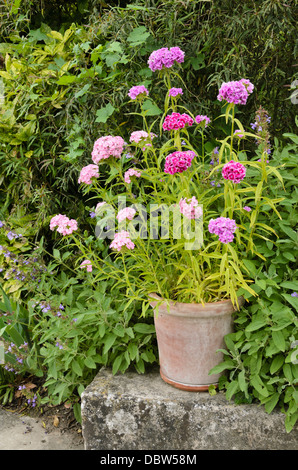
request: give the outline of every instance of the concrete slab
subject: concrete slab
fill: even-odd
[[[259,405],[236,405],[232,402],[228,402],[222,392],[210,397],[209,392],[191,392],[178,390],[162,381],[158,371],[141,375],[132,372],[113,376],[110,370],[102,369],[82,395],[82,430],[86,450],[257,450],[298,450],[298,426],[290,434],[285,431],[284,423],[285,415],[280,412],[275,411],[269,415]]]
[[[47,431],[43,426],[42,422],[40,419],[19,415],[6,410],[0,409],[0,450],[84,450],[83,440],[75,439],[71,434],[63,434],[58,430]]]

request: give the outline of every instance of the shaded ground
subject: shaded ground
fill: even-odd
[[[27,389],[21,392],[17,390],[14,394],[12,401],[4,406],[0,404],[0,450],[37,450],[41,449],[54,450],[84,450],[84,444],[81,427],[75,418],[71,404],[66,403],[57,406],[45,405],[32,407],[27,403],[28,397],[28,391],[35,390],[35,387],[29,389],[28,385],[32,387],[33,383],[26,381]]]

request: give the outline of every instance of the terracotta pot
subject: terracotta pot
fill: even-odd
[[[169,302],[169,310],[166,302],[159,304],[153,300],[149,303],[154,309],[154,319],[157,337],[160,368],[160,375],[164,381],[180,389],[191,391],[206,391],[210,385],[217,385],[220,374],[209,375],[209,371],[223,360],[223,354],[216,350],[225,348],[224,336],[233,331],[233,322],[232,315],[235,309],[231,301],[227,300],[205,304]],[[149,299],[162,300],[158,295],[152,294]],[[244,300],[242,296],[238,300],[240,307],[244,304]]]

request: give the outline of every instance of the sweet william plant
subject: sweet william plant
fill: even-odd
[[[255,240],[259,238],[276,237],[274,228],[258,221],[258,215],[269,207],[276,212],[275,204],[279,201],[267,198],[265,191],[268,179],[272,176],[282,180],[277,168],[268,162],[268,153],[264,151],[260,160],[245,160],[239,149],[241,140],[259,136],[245,131],[240,121],[235,117],[236,106],[245,106],[255,86],[247,79],[223,83],[218,92],[218,101],[225,105],[225,112],[221,115],[230,125],[231,133],[221,140],[210,156],[205,154],[204,138],[213,119],[207,116],[193,114],[178,103],[184,89],[172,86],[172,79],[181,79],[175,68],[184,61],[184,52],[177,47],[159,49],[151,54],[148,61],[149,68],[162,77],[166,88],[165,92],[164,113],[159,124],[155,121],[149,125],[147,116],[151,101],[149,92],[144,85],[136,85],[129,90],[130,103],[140,108],[134,113],[142,122],[143,128],[135,130],[129,137],[129,144],[120,136],[102,136],[97,139],[91,154],[92,163],[82,168],[78,180],[85,192],[91,191],[97,198],[91,214],[97,220],[96,235],[87,241],[79,234],[77,222],[61,214],[54,216],[49,227],[70,238],[69,242],[79,247],[81,254],[80,268],[92,273],[95,283],[106,278],[114,278],[120,286],[125,287],[129,304],[135,300],[143,300],[143,314],[149,306],[148,299],[153,291],[163,298],[176,301],[205,303],[229,299],[237,306],[239,293],[254,294],[244,261],[250,252],[264,258],[256,249]],[[96,251],[97,238],[105,238],[109,244],[109,256],[101,260]],[[110,178],[101,183],[101,165],[110,165]]]

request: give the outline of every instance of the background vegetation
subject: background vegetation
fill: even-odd
[[[286,412],[286,429],[291,430],[297,419],[297,366],[291,363],[292,344],[297,338],[297,299],[290,294],[297,291],[297,168],[296,105],[290,100],[291,84],[297,76],[296,2],[275,0],[234,2],[227,1],[171,0],[106,1],[96,0],[4,0],[0,7],[0,84],[4,93],[0,105],[0,219],[4,225],[0,229],[0,279],[5,291],[0,308],[0,334],[11,349],[12,372],[0,367],[0,395],[5,402],[13,399],[15,390],[29,374],[42,378],[48,388],[48,394],[39,400],[59,402],[72,398],[79,420],[79,395],[101,365],[107,365],[123,372],[132,365],[141,373],[151,364],[158,363],[152,317],[140,320],[137,305],[124,313],[124,299],[113,284],[93,290],[91,278],[82,289],[83,277],[72,269],[77,258],[49,230],[49,221],[53,214],[66,213],[88,229],[92,227],[92,219],[83,216],[90,195],[79,192],[77,181],[80,169],[89,162],[94,140],[105,134],[121,135],[125,140],[133,130],[141,128],[141,122],[128,114],[127,93],[130,87],[139,84],[149,87],[155,104],[148,111],[154,118],[161,113],[158,104],[164,100],[161,87],[147,66],[148,54],[160,47],[180,46],[187,54],[182,69],[184,95],[182,101],[196,114],[218,115],[217,91],[223,81],[248,77],[256,89],[239,118],[247,130],[261,104],[271,117],[270,137],[275,165],[285,165],[281,170],[286,186],[268,187],[268,197],[280,198],[279,215],[273,211],[271,223],[280,236],[275,246],[268,240],[260,240],[259,251],[267,260],[247,259],[247,266],[254,277],[259,299],[243,310],[237,321],[239,329],[227,342],[227,375],[222,387],[226,389],[228,398],[236,397],[238,401],[255,401],[263,403],[269,413],[278,405]],[[205,146],[207,152],[212,150],[224,131],[224,122],[214,121]],[[50,309],[43,303],[51,297]],[[248,152],[257,151],[253,144]],[[9,232],[19,235],[7,238]]]

